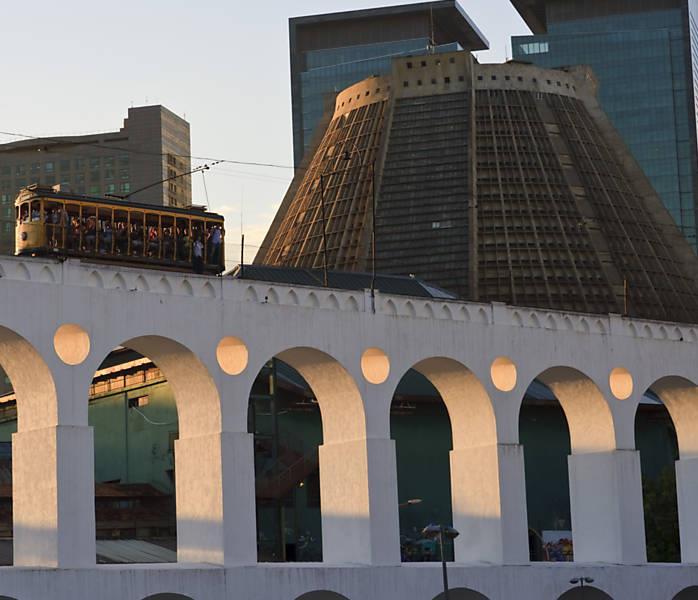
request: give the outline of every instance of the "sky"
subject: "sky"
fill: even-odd
[[[206,171],[205,184],[211,209],[226,216],[228,265],[239,263],[239,233],[245,231],[245,262],[252,260],[292,178],[292,155],[288,28],[288,17],[409,3],[409,0],[198,0],[122,0],[114,2],[35,0],[31,2],[3,2],[3,15],[0,21],[0,64],[4,74],[0,94],[0,131],[35,136],[74,135],[119,129],[129,107],[160,103],[191,122],[192,156],[280,166],[275,167],[223,164]],[[511,56],[510,36],[530,33],[508,0],[458,0],[489,41],[491,50],[477,53],[480,62],[500,62]],[[194,176],[194,203],[207,203],[201,174]],[[0,144],[19,138],[0,134]],[[207,162],[195,158],[194,167]]]

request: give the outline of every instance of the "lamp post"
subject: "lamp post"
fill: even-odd
[[[594,582],[594,579],[590,577],[577,577],[570,580],[570,584],[575,585],[579,584],[581,591],[580,596],[582,600],[583,600],[584,596],[584,587],[585,583],[590,584]]]
[[[429,539],[434,539],[438,538],[439,542],[442,566],[444,593],[445,600],[449,600],[449,589],[448,584],[447,569],[444,551],[444,537],[453,540],[460,534],[455,528],[448,526],[431,524],[423,529],[422,534],[425,537]]]

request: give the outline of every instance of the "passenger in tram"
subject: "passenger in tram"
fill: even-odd
[[[47,241],[49,246],[53,248],[59,247],[57,242],[60,235],[58,230],[59,216],[59,211],[53,207],[51,210],[46,213],[46,219]]]
[[[100,236],[100,251],[103,253],[112,253],[112,229],[110,221],[104,220],[102,227],[102,232]]]
[[[157,257],[159,247],[158,230],[157,226],[148,226],[148,256],[153,257]]]
[[[20,207],[20,223],[24,223],[28,222],[28,206],[29,205],[25,204]]]
[[[189,261],[190,249],[191,240],[189,236],[187,227],[177,227],[177,250],[178,260],[183,261]]]
[[[223,234],[222,228],[216,224],[209,228],[209,246],[208,263],[215,265],[220,262],[220,251],[222,242]]]
[[[200,237],[196,237],[193,244],[193,251],[192,260],[193,268],[194,272],[198,274],[202,274],[204,265],[203,256],[203,251],[204,247]]]
[[[131,236],[131,245],[132,255],[137,256],[143,256],[143,231],[141,225],[137,223],[132,225]]]
[[[88,252],[95,252],[96,236],[96,221],[95,217],[91,216],[86,219],[85,224],[84,238],[85,244],[85,250]]]
[[[127,225],[123,221],[119,221],[114,225],[116,225],[115,236],[115,249],[118,254],[123,255],[128,255],[128,244]]]
[[[31,211],[31,221],[34,222],[39,222],[40,220],[40,211],[38,207],[33,207]]]
[[[163,251],[162,257],[168,260],[172,260],[173,244],[172,227],[164,227],[163,230],[162,253]]]

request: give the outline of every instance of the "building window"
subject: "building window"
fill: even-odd
[[[44,163],[44,172],[47,173],[54,173],[54,171],[55,167],[54,162],[48,162]]]
[[[112,194],[116,192],[116,184],[112,183],[108,184],[107,184],[105,188],[107,193],[108,193]]]
[[[15,175],[17,176],[21,176],[26,174],[26,169],[25,165],[16,165],[15,168]]]
[[[114,178],[114,173],[113,169],[109,168],[106,168],[104,172],[104,179],[106,180],[110,180]]]
[[[120,169],[120,177],[122,180],[127,179],[129,179],[129,169],[127,168],[124,168]]]
[[[100,193],[100,186],[98,185],[93,185],[89,186],[89,194],[92,195],[96,195]]]
[[[130,187],[130,183],[126,182],[121,184],[121,188],[120,188],[122,193],[130,193],[131,189]]]
[[[113,168],[114,164],[114,157],[105,157],[104,160],[104,167],[107,168]]]
[[[38,174],[40,171],[40,163],[32,163],[30,169],[31,174]]]
[[[404,81],[403,83],[403,87],[405,87],[405,88],[409,86],[409,82],[408,81]]]
[[[431,81],[432,85],[436,85],[437,81],[436,78],[432,78]]]
[[[59,164],[60,170],[63,172],[70,171],[70,160],[61,160]]]
[[[90,169],[94,170],[95,169],[99,169],[101,166],[101,159],[99,158],[91,158],[90,161]]]
[[[422,67],[426,67],[427,66],[427,62],[425,61],[421,61],[421,65]]]
[[[496,75],[492,75],[491,78],[494,81],[498,80],[497,79]]]
[[[411,62],[407,62],[407,67],[408,69],[412,69],[413,65],[413,63]]]
[[[450,84],[450,77],[445,77],[444,79],[444,83],[446,84]]]
[[[450,58],[449,56],[449,63],[454,64],[455,62],[455,57],[451,56]]]
[[[85,167],[85,160],[82,158],[78,158],[74,159],[74,169],[77,170],[83,170]]]
[[[420,86],[422,85],[422,80],[417,80],[417,85]]]
[[[119,164],[122,166],[128,166],[129,164],[129,156],[127,155],[121,155],[119,158]]]

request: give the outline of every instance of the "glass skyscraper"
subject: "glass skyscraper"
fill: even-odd
[[[696,79],[696,38],[698,31],[694,15],[698,0],[686,0],[590,0],[582,3],[570,0],[512,0],[535,34],[530,36],[517,36],[512,39],[513,58],[546,67],[553,67],[582,64],[591,66],[598,81],[600,103],[663,201],[690,244],[696,249],[696,218],[698,187],[698,158],[696,144],[696,117],[694,86]]]
[[[488,47],[487,41],[463,11],[456,0],[441,0],[407,5],[294,18],[289,21],[293,118],[294,162],[298,166],[312,141],[313,133],[324,112],[326,101],[331,101],[336,93],[371,75],[383,75],[390,72],[392,58],[407,55],[415,55],[456,50],[482,50]]]

